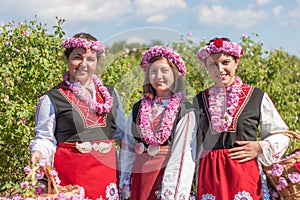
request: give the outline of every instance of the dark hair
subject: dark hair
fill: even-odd
[[[173,72],[174,76],[174,82],[170,88],[169,88],[172,93],[177,93],[184,90],[185,84],[182,76],[175,65],[167,58],[161,56],[157,56],[150,59],[149,64],[150,65],[146,68],[145,77],[143,88],[143,95],[144,95],[149,98],[154,98],[155,95],[156,97],[156,91],[151,84],[149,79],[149,75],[150,67],[155,61],[163,59],[166,59]]]
[[[88,33],[78,33],[74,35],[73,38],[83,38],[87,40],[88,41],[97,41],[97,39],[95,37]],[[64,52],[65,57],[68,59],[71,53],[74,49],[75,48],[66,48]],[[97,58],[98,61],[100,59],[101,53],[100,54],[97,50],[96,52]]]

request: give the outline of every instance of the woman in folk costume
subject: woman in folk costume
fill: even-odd
[[[214,83],[211,87],[197,94],[193,101],[195,107],[199,118],[198,142],[196,175],[197,187],[197,199],[224,200],[251,200],[270,199],[265,177],[262,171],[261,164],[265,165],[269,165],[279,160],[287,148],[289,143],[289,138],[281,134],[275,134],[289,129],[279,114],[267,93],[257,88],[244,83],[235,73],[244,52],[242,47],[226,38],[215,38],[198,51],[198,59],[204,63]],[[260,136],[262,140],[258,142],[258,135],[259,125],[261,131]]]
[[[120,139],[125,128],[124,124],[126,120],[117,90],[112,87],[104,84],[94,73],[101,56],[105,51],[103,44],[90,34],[84,33],[79,33],[70,38],[66,39],[62,44],[65,49],[64,53],[66,57],[68,65],[68,70],[63,77],[63,81],[53,88],[45,93],[39,100],[36,113],[35,137],[31,144],[31,163],[36,163],[40,158],[45,158],[53,161],[54,166],[58,173],[62,186],[69,185],[81,185],[85,190],[86,197],[93,199],[118,199],[118,178],[116,149],[114,145],[115,139]]]
[[[134,105],[127,124],[125,134],[121,143],[120,163],[121,169],[120,188],[123,199],[138,200],[173,199],[188,199],[190,193],[194,171],[195,161],[195,152],[196,142],[195,138],[196,128],[195,112],[191,104],[185,98],[183,77],[186,75],[186,67],[182,59],[179,54],[170,48],[163,46],[154,46],[144,53],[141,64],[141,66],[145,73],[145,81],[143,87],[144,97]]]

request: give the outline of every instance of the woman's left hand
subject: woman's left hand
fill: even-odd
[[[234,148],[228,150],[230,154],[229,154],[232,159],[237,159],[239,163],[241,163],[246,162],[255,158],[260,154],[262,153],[262,150],[260,145],[258,141],[236,141],[237,144],[241,146],[237,147]]]

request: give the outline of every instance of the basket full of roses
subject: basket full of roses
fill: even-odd
[[[85,198],[84,188],[80,186],[76,185],[61,186],[57,171],[52,167],[48,164],[50,163],[46,160],[42,160],[31,166],[26,166],[24,169],[26,176],[24,180],[20,183],[21,187],[20,193],[14,196],[10,197],[0,197],[1,200],[74,200],[76,199],[81,200]]]
[[[273,189],[273,197],[275,198],[287,200],[300,200],[300,149],[298,149],[288,155],[283,159],[269,166],[264,166],[264,170],[267,177],[268,181]],[[282,133],[290,137],[290,138],[294,138],[300,140],[300,135],[295,132],[287,131]]]

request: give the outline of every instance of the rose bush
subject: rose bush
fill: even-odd
[[[0,98],[0,196],[10,195],[20,189],[20,182],[24,179],[23,166],[29,165],[29,144],[34,135],[34,115],[38,98],[46,91],[62,80],[62,76],[66,70],[66,65],[63,58],[63,50],[61,43],[65,34],[62,28],[63,20],[57,18],[57,25],[48,30],[46,25],[35,19],[29,22],[19,23],[12,22],[1,26],[0,39],[0,85],[1,89]],[[258,34],[250,37],[242,35],[240,43],[245,51],[240,65],[237,72],[243,81],[256,86],[269,93],[277,108],[291,130],[299,132],[300,102],[300,61],[299,57],[289,55],[284,49],[278,49],[267,51],[263,49],[263,43],[253,40],[258,38]],[[142,52],[146,50],[147,46],[139,46],[139,48],[120,49],[119,53],[112,53],[108,47],[106,53],[107,57],[103,64],[105,65],[97,71],[104,83],[114,86],[118,89],[127,117],[134,103],[142,97],[143,72],[139,66],[142,56]],[[182,56],[187,67],[187,72],[185,80],[187,97],[190,101],[196,93],[212,84],[205,68],[197,59],[197,52],[207,41],[200,41],[196,43],[183,37],[182,39],[169,44]],[[299,147],[299,142],[292,140],[288,153]],[[122,48],[127,47],[122,44]],[[293,176],[293,180],[298,177]]]

